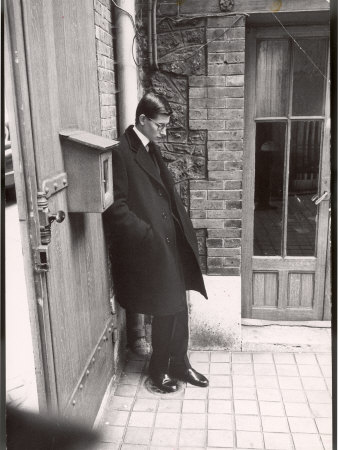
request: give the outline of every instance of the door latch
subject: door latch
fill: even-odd
[[[42,245],[35,249],[34,261],[34,265],[35,271],[40,273],[43,272],[47,272],[49,269],[49,260],[48,249],[47,245]]]

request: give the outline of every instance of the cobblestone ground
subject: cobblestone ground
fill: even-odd
[[[96,450],[133,450],[178,449],[182,450],[213,449],[325,450],[332,449],[332,423],[331,358],[330,353],[259,353],[245,352],[199,351],[190,353],[190,360],[194,368],[209,377],[210,384],[208,388],[198,388],[183,384],[176,394],[161,394],[148,391],[147,360],[130,355],[114,392],[106,405],[99,427],[101,431],[101,443]]]

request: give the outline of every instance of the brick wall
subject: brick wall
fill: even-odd
[[[189,212],[197,235],[202,266],[206,273],[212,275],[240,275],[241,261],[242,214],[242,177],[244,118],[245,17],[239,15],[227,15],[222,13],[215,2],[211,5],[199,2],[201,11],[196,10],[194,2],[179,2],[172,0],[158,0],[157,16],[158,52],[159,71],[147,70],[147,9],[143,1],[138,0],[139,28],[145,36],[139,42],[139,49],[143,64],[143,86],[145,90],[151,89],[166,96],[173,109],[173,128],[169,130],[166,143],[161,146],[162,154],[177,183],[178,189]],[[177,15],[184,6],[185,18]]]
[[[108,138],[117,139],[116,104],[116,92],[115,69],[113,43],[112,12],[112,4],[110,0],[94,0],[95,28],[96,43],[98,76],[100,103],[101,125],[102,135]]]

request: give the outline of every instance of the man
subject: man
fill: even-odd
[[[128,128],[113,153],[114,203],[105,214],[112,237],[113,258],[112,262],[114,285],[118,302],[130,313],[139,313],[152,315],[152,353],[149,366],[149,373],[154,385],[163,392],[174,392],[178,389],[177,379],[203,388],[208,385],[208,380],[192,368],[187,357],[188,341],[188,314],[186,300],[186,290],[192,289],[198,291],[207,298],[199,261],[196,237],[190,220],[180,199],[175,190],[174,181],[164,162],[155,143],[165,136],[172,112],[170,105],[164,97],[149,92],[141,99],[136,110],[136,124]]]

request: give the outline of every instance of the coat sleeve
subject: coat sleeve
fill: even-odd
[[[113,239],[126,241],[131,245],[137,245],[148,239],[152,239],[153,231],[150,225],[141,219],[129,208],[127,200],[128,198],[128,176],[124,159],[123,158],[119,149],[114,149],[112,153],[113,173],[114,199],[113,203],[104,214],[105,222],[109,224],[110,231]]]

